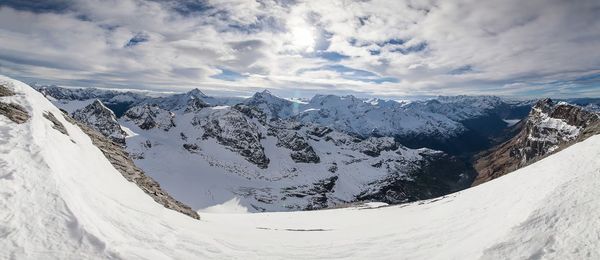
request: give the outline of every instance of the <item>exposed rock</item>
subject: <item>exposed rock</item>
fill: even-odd
[[[239,104],[232,107],[245,115],[250,118],[255,118],[262,124],[267,124],[267,118],[266,114],[259,110],[255,107],[242,104]]]
[[[335,185],[339,177],[337,176],[333,176],[318,181],[310,185],[303,185],[284,188],[283,187],[282,192],[286,197],[290,197],[301,198],[308,197],[308,204],[302,209],[307,210],[313,210],[327,208],[329,205],[330,200],[335,199],[330,197],[334,190]]]
[[[270,160],[264,153],[264,148],[260,142],[262,136],[256,125],[251,122],[239,111],[232,109],[226,110],[216,110],[209,116],[208,121],[202,126],[205,131],[203,138],[213,137],[221,144],[238,153],[243,156],[246,160],[255,164],[260,168],[267,168]],[[196,119],[196,124],[200,124],[201,119]]]
[[[167,193],[161,189],[160,185],[154,180],[148,176],[134,164],[128,153],[124,151],[122,147],[105,136],[84,124],[73,119],[67,116],[64,116],[68,121],[80,127],[90,138],[95,146],[99,148],[112,165],[129,181],[134,183],[147,194],[153,198],[153,200],[167,208],[177,211],[196,219],[200,219],[198,214],[188,206],[176,200]]]
[[[520,124],[521,130],[515,137],[483,153],[476,159],[474,166],[479,174],[472,185],[477,185],[508,173],[539,160],[551,154],[596,134],[600,134],[600,118],[598,114],[584,109],[581,107],[564,103],[555,103],[549,99],[544,99],[536,103],[526,120]]]
[[[53,123],[53,125],[52,127],[57,130],[63,134],[68,136],[69,135],[66,129],[62,123],[55,117],[53,113],[49,112],[45,112],[43,116],[47,119]]]
[[[20,124],[26,122],[29,118],[27,111],[21,106],[17,104],[0,102],[0,114],[5,116],[14,122]],[[10,89],[4,85],[0,84],[0,97],[11,96],[15,95],[15,92]]]
[[[125,113],[125,117],[133,121],[140,129],[147,130],[157,128],[167,131],[171,128],[175,126],[174,119],[174,114],[171,112],[161,108],[158,106],[145,104],[147,105],[137,106],[130,109]]]
[[[328,169],[329,172],[333,173],[337,172],[338,168],[337,163],[334,162]]]
[[[366,139],[355,145],[356,148],[361,152],[372,157],[376,157],[380,155],[382,151],[392,151],[398,149],[399,145],[392,137],[381,137],[377,138],[375,137],[371,137]]]
[[[186,144],[183,144],[183,148],[187,150],[192,153],[197,153],[199,149],[199,146],[197,144],[191,143],[192,144],[188,143],[184,143]]]
[[[10,89],[4,85],[2,84],[0,84],[0,97],[11,96],[15,95],[15,92]]]
[[[208,104],[200,99],[198,98],[190,98],[187,103],[187,105],[184,112],[187,113],[200,111],[202,108],[209,107],[209,104]]]
[[[11,120],[12,121],[19,124],[26,122],[29,118],[29,116],[25,109],[21,106],[17,104],[11,103],[8,104],[3,102],[0,102],[0,114],[5,116]]]
[[[324,126],[312,125],[308,131],[307,129],[307,133],[318,137],[322,137],[332,132],[334,130],[332,129]]]
[[[329,199],[327,195],[333,193],[335,185],[339,177],[337,176],[332,176],[332,177],[321,180],[313,184],[313,188],[308,192],[318,195],[311,198],[311,203],[304,209],[309,210],[313,210],[327,208]]]
[[[297,131],[291,131],[286,129],[278,128],[270,128],[268,133],[277,137],[278,141],[277,145],[290,149],[292,152],[290,155],[292,159],[296,162],[309,163],[320,163],[320,158],[304,137],[300,135]]]
[[[103,105],[100,100],[95,100],[93,103],[85,107],[74,112],[73,115],[74,119],[85,124],[90,127],[116,142],[123,145],[125,144],[125,138],[127,135],[118,122],[116,117],[112,110]]]

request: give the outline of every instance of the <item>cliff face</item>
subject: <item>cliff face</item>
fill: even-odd
[[[539,160],[546,156],[587,138],[600,132],[600,116],[596,113],[577,106],[562,102],[557,104],[548,98],[537,102],[530,113],[527,119],[520,123],[521,131],[513,138],[483,153],[475,160],[474,167],[478,173],[473,185],[477,185],[503,175]]]

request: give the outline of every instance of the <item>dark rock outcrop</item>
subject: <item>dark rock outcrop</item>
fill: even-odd
[[[320,157],[316,153],[312,147],[307,141],[305,137],[301,136],[297,131],[290,131],[286,129],[276,128],[269,129],[269,134],[277,137],[278,141],[277,145],[290,149],[292,151],[290,155],[292,159],[296,162],[307,163],[320,163]]]
[[[167,110],[163,109],[156,105],[150,105],[146,104],[146,105],[137,106],[130,109],[126,112],[124,116],[128,119],[133,121],[140,129],[147,130],[155,128],[161,129],[167,131],[171,128],[175,126],[174,119],[174,114]]]
[[[238,104],[232,107],[234,108],[234,109],[241,112],[249,118],[254,119],[254,118],[258,120],[261,124],[266,125],[267,123],[267,115],[255,107],[242,104]]]
[[[16,123],[21,124],[25,122],[29,119],[29,115],[28,114],[23,107],[17,104],[0,102],[0,115],[4,115],[12,121]]]
[[[323,137],[329,133],[330,133],[334,130],[330,128],[324,126],[312,125],[307,132],[309,134],[318,137]]]
[[[26,122],[29,118],[27,111],[21,106],[17,104],[0,102],[0,115],[4,115],[12,121],[19,124]],[[15,95],[15,92],[3,85],[0,85],[0,97],[11,96]]]
[[[182,145],[184,149],[185,149],[191,153],[197,153],[200,149],[198,145],[193,143],[185,143]]]
[[[4,85],[0,84],[0,97],[11,96],[15,95],[15,92],[10,89]]]
[[[251,122],[239,111],[233,109],[229,110],[218,110],[209,116],[208,121],[202,126],[204,130],[203,138],[215,138],[221,144],[244,157],[248,161],[255,164],[260,168],[267,168],[270,161],[264,153],[264,148],[260,141],[263,138],[256,125]],[[200,120],[196,120],[196,125],[201,124]]]
[[[310,185],[303,185],[283,188],[282,191],[285,197],[303,198],[307,197],[307,205],[299,209],[308,210],[314,210],[327,208],[332,200],[338,200],[330,196],[334,191],[335,186],[339,176],[332,176],[327,178],[319,180],[315,182]]]
[[[399,145],[393,138],[389,137],[381,137],[377,138],[375,137],[371,137],[366,139],[355,145],[358,150],[362,153],[370,156],[375,157],[379,156],[383,151],[392,151],[398,149]]]
[[[193,112],[197,112],[201,110],[202,108],[209,107],[210,105],[198,98],[190,98],[187,103],[187,105],[184,112],[187,113]]]
[[[50,112],[46,112],[43,116],[51,122],[53,123],[53,124],[52,128],[62,133],[63,134],[68,136],[69,135],[66,129],[63,124],[59,121],[57,119],[54,115],[54,114]]]

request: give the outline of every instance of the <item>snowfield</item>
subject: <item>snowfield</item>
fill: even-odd
[[[167,209],[156,203],[134,184],[126,181],[80,129],[66,121],[59,110],[39,93],[24,84],[1,76],[0,82],[17,92],[16,96],[1,97],[0,102],[21,104],[32,116],[25,124],[17,124],[0,115],[0,259],[366,259],[600,259],[600,159],[600,136],[595,136],[529,166],[493,181],[441,198],[398,206],[335,209],[318,211],[244,214],[201,213],[201,221]],[[52,128],[52,123],[42,116],[48,110],[67,128],[68,136]]]

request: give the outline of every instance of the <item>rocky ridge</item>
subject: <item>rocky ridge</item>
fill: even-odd
[[[498,177],[539,160],[550,154],[554,153],[600,132],[600,118],[599,114],[581,107],[563,102],[556,103],[550,99],[544,99],[537,102],[530,113],[528,118],[515,127],[522,128],[515,137],[483,153],[476,159],[474,166],[478,173],[473,185],[477,185],[484,182]]]
[[[81,109],[76,110],[72,115],[74,119],[88,126],[101,133],[105,136],[122,145],[124,145],[127,134],[121,127],[113,111],[106,107],[101,101],[96,99],[93,103]]]

